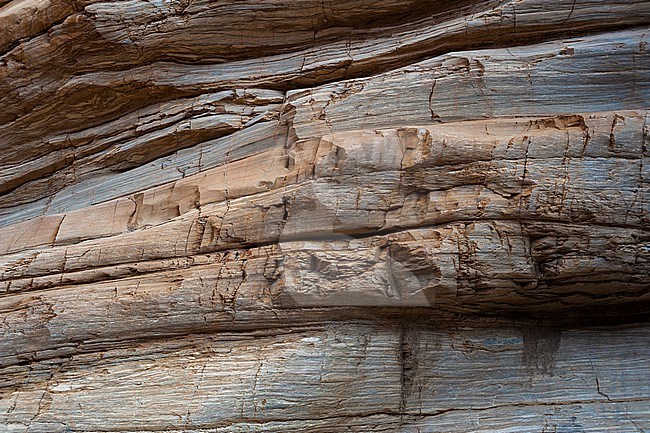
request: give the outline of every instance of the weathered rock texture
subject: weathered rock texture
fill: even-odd
[[[347,1],[188,1],[0,0],[0,432],[370,432],[641,432],[650,430],[650,197],[648,164],[650,91],[650,2],[637,0]]]

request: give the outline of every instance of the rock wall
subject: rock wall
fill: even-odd
[[[650,197],[648,164],[650,89],[650,2],[635,0],[492,0],[207,1],[0,0],[0,411],[1,432],[384,432],[641,432],[650,429],[650,220]]]

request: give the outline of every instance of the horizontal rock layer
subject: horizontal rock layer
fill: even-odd
[[[1,404],[9,431],[20,431],[27,422],[31,431],[188,431],[215,429],[222,431],[367,431],[377,428],[381,431],[505,431],[514,425],[523,432],[535,428],[627,432],[648,425],[648,382],[637,382],[647,374],[648,330],[640,328],[562,330],[537,326],[523,328],[496,322],[491,327],[451,329],[422,321],[315,323],[307,327],[293,326],[263,334],[252,332],[198,336],[143,343],[65,358],[59,358],[3,369],[3,383],[22,383]]]

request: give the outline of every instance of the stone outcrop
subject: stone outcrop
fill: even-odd
[[[636,0],[396,1],[188,1],[0,0],[0,432],[245,432],[313,432],[640,432],[650,429],[650,325],[650,196],[648,167],[650,79],[650,3]]]

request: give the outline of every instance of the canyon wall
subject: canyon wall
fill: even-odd
[[[642,432],[650,429],[650,196],[648,164],[650,89],[650,2],[635,0],[474,0],[208,1],[0,0],[0,431],[15,433],[104,432],[563,432]]]

